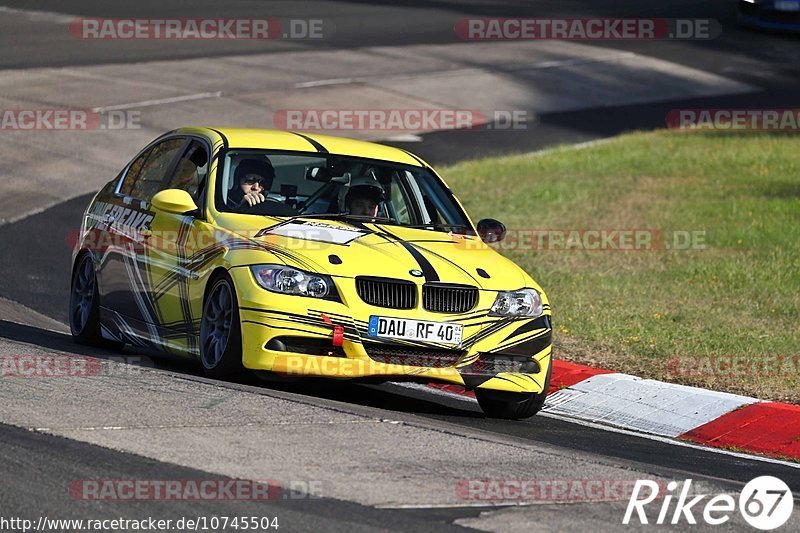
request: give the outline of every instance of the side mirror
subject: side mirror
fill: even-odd
[[[188,214],[200,210],[188,192],[178,189],[166,189],[154,195],[151,202],[152,206],[159,210],[169,213],[176,214]]]
[[[500,242],[506,237],[506,227],[502,223],[494,219],[488,218],[486,219],[481,219],[477,225],[477,231],[482,240],[486,243]]]

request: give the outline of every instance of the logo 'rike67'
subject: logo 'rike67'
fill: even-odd
[[[648,524],[652,516],[648,517],[645,507],[657,499],[663,499],[654,524],[678,524],[683,522],[694,525],[698,523],[694,513],[698,513],[707,525],[720,525],[729,521],[737,508],[737,500],[732,494],[720,494],[712,496],[705,494],[692,494],[692,479],[686,479],[679,491],[680,483],[671,480],[666,487],[666,494],[661,494],[660,485],[653,480],[637,480],[630,498],[622,523],[629,524],[635,511],[640,524]],[[752,527],[762,530],[773,530],[786,523],[791,515],[794,505],[792,492],[782,480],[771,476],[761,476],[748,482],[738,496],[738,509],[745,521]],[[671,503],[677,498],[673,509]]]

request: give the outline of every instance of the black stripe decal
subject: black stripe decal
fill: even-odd
[[[504,341],[509,339],[515,336],[530,332],[537,329],[547,329],[551,328],[547,314],[528,321],[519,327],[505,338]]]
[[[414,245],[403,241],[400,242],[408,252],[412,255],[419,265],[427,282],[435,282],[440,280],[438,274],[432,265]]]
[[[310,143],[318,152],[323,153],[329,153],[327,149],[322,145],[311,137],[295,132],[290,132],[301,137]]]
[[[431,264],[415,246],[401,239],[378,224],[374,225],[384,234],[389,236],[398,244],[402,245],[416,261],[420,267],[427,282],[435,282],[440,280],[438,274]]]
[[[223,133],[218,130],[210,128],[208,130],[212,131],[217,134],[221,137],[223,144],[223,146],[226,150],[229,146],[228,141],[226,137]]]
[[[426,167],[425,163],[415,155],[412,153],[406,150],[402,149],[399,149],[415,160],[424,168]]]
[[[447,262],[451,264],[462,271],[476,283],[480,285],[480,281],[475,278],[470,272],[459,265],[457,263],[446,257],[421,246],[418,246],[418,248],[423,250],[428,253],[437,257],[442,260]],[[431,241],[434,242],[440,242],[438,241]]]

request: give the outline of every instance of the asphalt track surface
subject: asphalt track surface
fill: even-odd
[[[725,29],[721,38],[710,42],[654,43],[599,43],[722,74],[763,88],[758,93],[542,115],[536,127],[524,132],[429,133],[417,144],[394,143],[414,150],[435,164],[497,153],[528,151],[556,144],[605,137],[625,131],[662,127],[666,110],[678,107],[745,107],[796,108],[799,85],[800,39],[791,36],[754,33],[734,27],[734,2],[443,2],[228,2],[221,14],[220,2],[199,1],[166,5],[163,1],[115,2],[3,1],[4,6],[62,13],[72,16],[139,17],[240,17],[257,16],[334,19],[336,37],[326,42],[245,43],[178,43],[172,47],[154,43],[103,43],[91,46],[65,37],[49,24],[32,20],[21,26],[0,16],[0,68],[22,68],[117,63],[249,53],[277,53],[301,49],[340,49],[379,45],[441,44],[456,41],[451,30],[454,19],[472,16],[518,16],[709,17],[719,19]],[[473,403],[389,384],[380,386],[323,382],[264,383],[254,378],[237,383],[214,382],[200,376],[196,366],[177,361],[155,359],[158,372],[187,378],[200,386],[214,386],[254,395],[301,398],[316,405],[335,405],[437,422],[469,432],[488,433],[558,450],[567,456],[593,456],[630,470],[673,479],[705,479],[734,490],[758,475],[776,475],[800,493],[800,469],[649,440],[544,417],[518,423],[484,418]],[[39,515],[87,518],[87,504],[70,499],[63,487],[78,478],[151,478],[190,479],[208,477],[206,472],[56,436],[0,424],[0,505],[3,515]],[[454,507],[435,509],[380,509],[339,499],[322,498],[313,500],[271,502],[266,506],[251,502],[138,502],[107,502],[91,508],[91,518],[151,515],[161,517],[219,514],[277,514],[289,525],[281,530],[435,530],[460,529],[453,521],[474,518],[488,507]],[[68,228],[74,227],[90,196],[81,196],[0,228],[0,296],[62,323],[66,314],[69,262]],[[74,346],[66,334],[0,320],[2,346],[104,357],[102,353]],[[555,528],[565,523],[560,516],[543,510],[540,525]],[[595,508],[576,506],[568,513],[619,516],[619,509],[600,512]]]
[[[681,41],[594,41],[593,46],[629,51],[714,73],[763,88],[756,94],[685,100],[643,105],[608,107],[587,111],[548,114],[538,117],[537,127],[522,131],[478,131],[465,135],[455,130],[425,134],[423,143],[387,143],[413,149],[428,161],[437,164],[490,155],[533,150],[560,143],[576,142],[615,135],[626,131],[664,127],[667,111],[678,108],[792,108],[796,103],[800,77],[800,36],[749,31],[737,26],[735,0],[655,2],[627,1],[556,0],[536,2],[516,1],[422,1],[388,2],[384,1],[314,2],[237,0],[222,3],[210,0],[170,3],[148,0],[139,2],[82,0],[67,3],[56,0],[6,0],[1,4],[13,8],[63,13],[67,21],[76,17],[137,18],[272,17],[284,20],[320,18],[332,22],[334,30],[327,39],[313,40],[174,42],[166,46],[161,41],[82,41],[71,38],[63,28],[35,17],[0,21],[0,68],[56,67],[243,54],[274,54],[302,50],[342,50],[368,46],[400,46],[461,42],[452,29],[456,20],[469,17],[615,17],[712,18],[722,24],[722,33],[717,39]]]
[[[94,502],[78,501],[63,490],[78,479],[166,479],[189,480],[226,479],[197,469],[186,468],[59,437],[0,424],[0,472],[7,488],[0,493],[4,515],[94,519],[155,517],[166,519],[200,516],[278,516],[287,531],[406,530],[448,530],[456,520],[470,519],[495,508],[481,505],[433,508],[383,509],[325,497],[308,499],[283,498],[267,502],[235,501],[231,502],[115,501]],[[234,382],[210,380],[200,375],[196,366],[182,361],[160,358],[154,354],[126,349],[126,354],[145,354],[158,372],[230,390],[274,397],[287,397],[322,406],[369,409],[404,421],[404,416],[425,418],[455,428],[510,437],[538,446],[549,446],[562,453],[597,456],[627,471],[646,473],[649,477],[712,483],[734,492],[756,476],[773,475],[783,479],[797,495],[800,490],[800,469],[758,461],[596,429],[541,416],[523,422],[486,419],[474,404],[392,384],[370,385],[324,381],[268,382],[250,376]],[[11,344],[26,344],[55,353],[63,352],[102,358],[108,357],[100,350],[75,346],[66,334],[0,321],[0,339]],[[595,502],[585,507],[573,503],[571,512],[594,514],[606,504]],[[603,510],[619,520],[623,507],[616,506]],[[559,519],[547,524],[558,528]]]
[[[97,446],[87,445],[68,439],[44,435],[11,426],[0,426],[0,474],[6,486],[15,488],[0,492],[0,502],[4,515],[26,516],[35,504],[37,514],[47,517],[66,519],[86,519],[90,502],[75,501],[64,488],[77,479],[151,479],[206,480],[209,476],[204,472],[116,452]],[[141,502],[110,503],[100,507],[92,505],[90,513],[92,520],[123,519],[139,520],[148,515],[161,520],[218,516],[245,516],[278,518],[279,530],[300,531],[373,531],[386,528],[387,523],[403,524],[398,530],[412,529],[420,531],[457,531],[463,529],[450,524],[454,519],[478,515],[480,509],[441,510],[425,513],[414,510],[392,510],[378,509],[338,500],[287,498],[264,503],[255,501]],[[31,482],[37,472],[36,483]]]

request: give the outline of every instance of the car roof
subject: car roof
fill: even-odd
[[[416,166],[428,166],[423,160],[401,149],[375,143],[339,137],[277,130],[224,127],[203,127],[199,128],[180,128],[173,133],[203,134],[208,137],[222,136],[228,147],[242,149],[266,149],[305,152],[316,154],[327,152],[334,154],[380,160]]]

